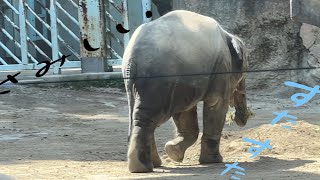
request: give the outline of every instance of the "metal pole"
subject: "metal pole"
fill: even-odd
[[[51,35],[52,53],[52,60],[56,60],[59,59],[59,51],[58,34],[57,17],[55,4],[56,2],[56,0],[50,0],[50,17]],[[58,63],[54,63],[56,64],[53,64],[53,73],[56,74],[61,74],[61,69],[59,64]]]
[[[128,4],[127,0],[123,0],[122,2],[122,6],[123,12],[122,11],[123,26],[125,29],[129,29],[128,13]],[[125,34],[124,35],[124,50],[125,50],[128,44],[130,38],[130,34],[129,32]]]
[[[26,19],[26,18],[24,6],[24,0],[19,0],[19,18],[20,32],[20,36],[21,52],[21,56],[23,66],[28,64],[28,54],[27,37]]]
[[[47,14],[45,9],[44,8],[40,8],[41,10],[41,15],[43,19],[44,22],[48,22],[47,19],[47,15],[45,14]],[[43,24],[42,26],[42,30],[44,37],[47,37],[48,39],[48,30]],[[46,0],[41,0],[42,5],[43,4],[46,4]]]
[[[151,22],[152,18],[153,17],[148,18],[146,17],[146,13],[147,11],[151,11],[151,4],[152,4],[151,0],[142,0],[142,9],[143,23]]]
[[[27,19],[32,26],[36,28],[36,19],[34,15],[30,13],[27,14]],[[28,32],[28,36],[30,39],[34,41],[37,40],[37,34],[35,32],[31,31],[32,32]],[[34,0],[27,0],[27,2],[28,6],[36,12],[35,5],[35,4]]]
[[[108,1],[102,0],[79,0],[79,10],[78,18],[79,16],[80,34],[81,34],[80,41],[80,47],[81,63],[82,73],[97,72],[104,72],[107,70],[106,61],[107,54],[106,33],[106,24],[104,3],[108,3]],[[100,48],[95,51],[91,51],[87,49],[84,45],[84,40],[88,41],[89,45],[93,48]]]

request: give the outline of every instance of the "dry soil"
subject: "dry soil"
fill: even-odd
[[[127,147],[128,112],[126,96],[122,90],[116,88],[94,87],[77,88],[70,86],[44,85],[46,86],[17,86],[9,87],[11,90],[10,94],[0,96],[0,180],[15,178],[23,180],[47,180],[55,179],[76,180],[87,179],[91,180],[114,179],[229,179],[234,169],[224,176],[219,175],[226,168],[225,163],[229,163],[238,162],[241,167],[245,169],[245,175],[236,175],[242,179],[263,180],[289,180],[293,179],[306,180],[320,180],[320,134],[319,107],[317,97],[302,107],[294,108],[289,96],[284,97],[279,94],[260,91],[248,91],[249,104],[255,116],[249,120],[247,126],[239,129],[234,123],[230,125],[226,124],[221,141],[221,152],[224,158],[224,163],[203,165],[198,164],[200,145],[200,139],[187,151],[183,163],[176,163],[169,159],[164,151],[164,144],[174,137],[175,129],[171,119],[156,131],[157,146],[163,162],[163,166],[155,169],[153,173],[137,174],[132,174],[127,171],[126,155]],[[247,151],[252,145],[241,139],[245,137],[261,141],[269,140],[273,150],[264,150],[257,158],[250,158],[251,154]],[[298,124],[292,126],[291,130],[284,129],[281,125],[291,125],[284,120],[280,121],[277,125],[271,127],[271,121],[275,116],[273,112],[280,112],[285,110],[298,118]],[[199,123],[202,128],[201,102],[199,103]]]

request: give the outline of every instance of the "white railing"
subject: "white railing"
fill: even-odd
[[[53,64],[53,73],[62,73],[60,68],[81,68],[81,62],[80,49],[74,47],[72,44],[80,45],[80,34],[73,32],[74,27],[80,28],[78,17],[76,17],[66,10],[65,3],[67,3],[68,8],[78,12],[78,4],[71,0],[20,0],[16,1],[4,0],[0,0],[4,2],[0,8],[0,18],[2,18],[6,26],[0,26],[0,35],[6,41],[0,41],[0,71],[9,70],[26,70],[39,69],[44,65],[36,65],[40,62],[44,61],[53,61],[62,57],[63,53],[67,55],[71,54],[72,56],[66,59],[65,64],[61,67],[57,64]],[[128,28],[127,0],[122,0],[120,6],[112,0],[108,0],[109,5],[115,8],[121,15],[122,22],[118,22],[108,10],[104,13],[111,25],[115,27],[118,24],[122,24],[124,28]],[[106,32],[111,39],[121,47],[125,48],[129,41],[129,33],[123,34],[120,39],[118,32],[111,32],[110,27],[106,26]],[[122,61],[122,55],[109,45],[106,47],[112,55],[108,60],[108,65],[120,65]],[[66,23],[62,17],[67,19],[71,23]],[[9,16],[10,12],[14,15]],[[16,2],[16,5],[10,2]],[[64,46],[63,52],[61,47]],[[64,34],[61,33],[63,30]]]
[[[118,24],[123,24],[123,27],[127,28],[128,27],[129,27],[128,19],[128,15],[127,0],[122,0],[121,7],[116,4],[113,0],[109,0],[109,4],[113,6],[122,16],[122,22],[118,22],[108,11],[105,12],[106,14],[107,19],[111,22],[111,26],[115,26]],[[120,40],[107,26],[106,33],[122,47],[125,49],[129,41],[130,35],[129,33],[123,34],[123,40]],[[113,65],[121,65],[122,61],[122,57],[109,45],[108,44],[108,49],[111,53],[116,59],[110,58],[112,59],[108,59],[108,64],[112,66]]]
[[[0,27],[1,32],[8,42],[13,41],[14,47],[8,47],[2,42],[0,42],[0,50],[5,52],[7,57],[0,57],[0,61],[2,65],[0,65],[0,70],[15,70],[40,69],[43,65],[40,66],[36,65],[40,62],[40,57],[35,57],[35,53],[30,53],[31,49],[41,55],[45,60],[50,61],[58,59],[64,54],[60,51],[59,42],[63,44],[70,52],[70,54],[77,58],[72,61],[68,58],[63,68],[80,67],[80,60],[79,49],[77,50],[71,47],[59,33],[59,28],[64,29],[70,36],[73,41],[80,42],[79,35],[74,34],[59,18],[56,11],[57,8],[79,28],[79,24],[76,18],[71,16],[61,5],[60,3],[55,0],[50,0],[50,4],[49,9],[46,5],[45,0],[35,0],[33,1],[19,0],[17,4],[12,4],[7,0],[3,0],[3,1],[7,7],[7,11],[10,10],[14,12],[15,16],[19,16],[19,20],[17,23],[14,17],[10,19],[2,9],[0,9],[0,14],[7,23],[6,24],[12,27]],[[49,57],[43,48],[36,44],[34,37],[30,37],[31,32],[37,36],[39,40],[47,44],[51,49],[51,57]],[[42,18],[34,8],[36,4],[29,4],[31,3],[36,3],[40,6],[42,14],[47,12],[50,16],[50,24],[44,20]],[[59,73],[61,68],[57,65],[53,66],[54,73]],[[72,0],[68,0],[69,4],[74,8],[79,8]],[[30,19],[38,21],[44,29],[36,27],[36,21],[30,21]],[[8,58],[14,59],[15,63],[8,63]],[[47,31],[51,32],[50,38],[46,32]],[[15,37],[16,32],[19,34],[19,38]],[[7,29],[14,29],[11,33]],[[21,51],[17,54],[17,49]],[[18,10],[14,8],[18,6]],[[69,37],[67,41],[71,41]]]

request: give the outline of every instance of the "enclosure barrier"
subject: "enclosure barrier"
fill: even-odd
[[[0,5],[0,18],[3,22],[0,19],[0,71],[13,70],[35,70],[39,69],[44,65],[36,65],[40,62],[45,61],[52,61],[58,59],[64,55],[71,55],[62,67],[58,65],[54,65],[53,70],[53,74],[60,74],[62,68],[80,68],[84,58],[91,57],[95,58],[100,57],[107,66],[121,65],[122,58],[119,52],[113,48],[114,44],[112,45],[109,40],[100,48],[103,53],[97,54],[100,56],[94,56],[84,50],[82,45],[84,37],[88,39],[93,47],[95,44],[94,40],[97,32],[91,29],[92,32],[87,33],[83,27],[85,27],[84,23],[93,23],[91,22],[79,22],[84,14],[79,14],[82,5],[80,0],[79,4],[72,0],[4,0]],[[105,1],[101,0],[93,1],[86,0],[85,5],[89,2],[97,2],[102,4],[98,6],[98,11],[102,10],[101,17],[102,21],[96,21],[100,27],[102,23],[104,27],[100,32],[106,39],[113,39],[118,45],[124,49],[128,43],[130,35],[127,33],[122,35],[112,29],[111,26],[115,27],[118,24],[122,24],[124,28],[128,28],[127,0],[121,0],[121,6],[112,0]],[[113,14],[109,12],[109,6],[115,8],[121,15],[121,22],[115,19]],[[90,38],[81,35],[90,34]],[[120,34],[124,38],[119,38]],[[72,12],[77,12],[76,15]]]
[[[0,47],[6,52],[1,54],[0,61],[1,63],[0,70],[23,70],[40,69],[42,65],[38,66],[37,63],[44,61],[50,61],[58,59],[63,55],[59,47],[59,42],[63,44],[76,59],[72,61],[68,59],[62,68],[71,68],[80,67],[80,57],[79,52],[69,45],[66,41],[59,33],[59,28],[60,28],[69,34],[72,40],[68,39],[69,41],[75,41],[79,42],[79,38],[63,23],[57,15],[57,7],[61,10],[60,12],[64,14],[79,27],[79,22],[65,10],[58,1],[54,0],[47,1],[45,0],[20,0],[15,4],[16,1],[9,2],[8,0],[3,0],[5,6],[0,9],[0,13],[5,21],[4,25],[0,27],[2,33],[7,40],[6,43],[0,42]],[[60,73],[61,71],[59,65],[54,65],[53,70],[54,73]],[[70,4],[77,8],[72,0],[68,0],[69,4]],[[14,13],[8,18],[9,10]],[[10,47],[10,41],[14,46]],[[48,36],[48,31],[50,32],[51,36]],[[12,58],[15,62],[10,61]],[[16,15],[19,17],[17,21]],[[48,48],[44,48],[46,45]],[[48,52],[49,48],[51,52]]]

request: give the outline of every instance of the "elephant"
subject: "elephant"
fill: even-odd
[[[158,154],[154,134],[155,129],[172,117],[176,126],[177,134],[176,138],[166,143],[165,150],[169,157],[178,162],[182,162],[186,149],[195,143],[198,137],[199,131],[197,116],[197,103],[203,100],[203,134],[201,138],[201,152],[199,160],[200,164],[213,163],[219,163],[223,161],[219,149],[220,139],[229,105],[236,108],[234,121],[240,126],[244,126],[248,120],[244,72],[248,66],[248,54],[244,42],[239,38],[227,32],[212,18],[184,10],[174,10],[153,21],[140,25],[130,39],[123,56],[122,70],[129,107],[129,127],[128,140],[129,144],[127,155],[129,172],[135,173],[152,172],[153,168],[161,166],[161,160]]]

